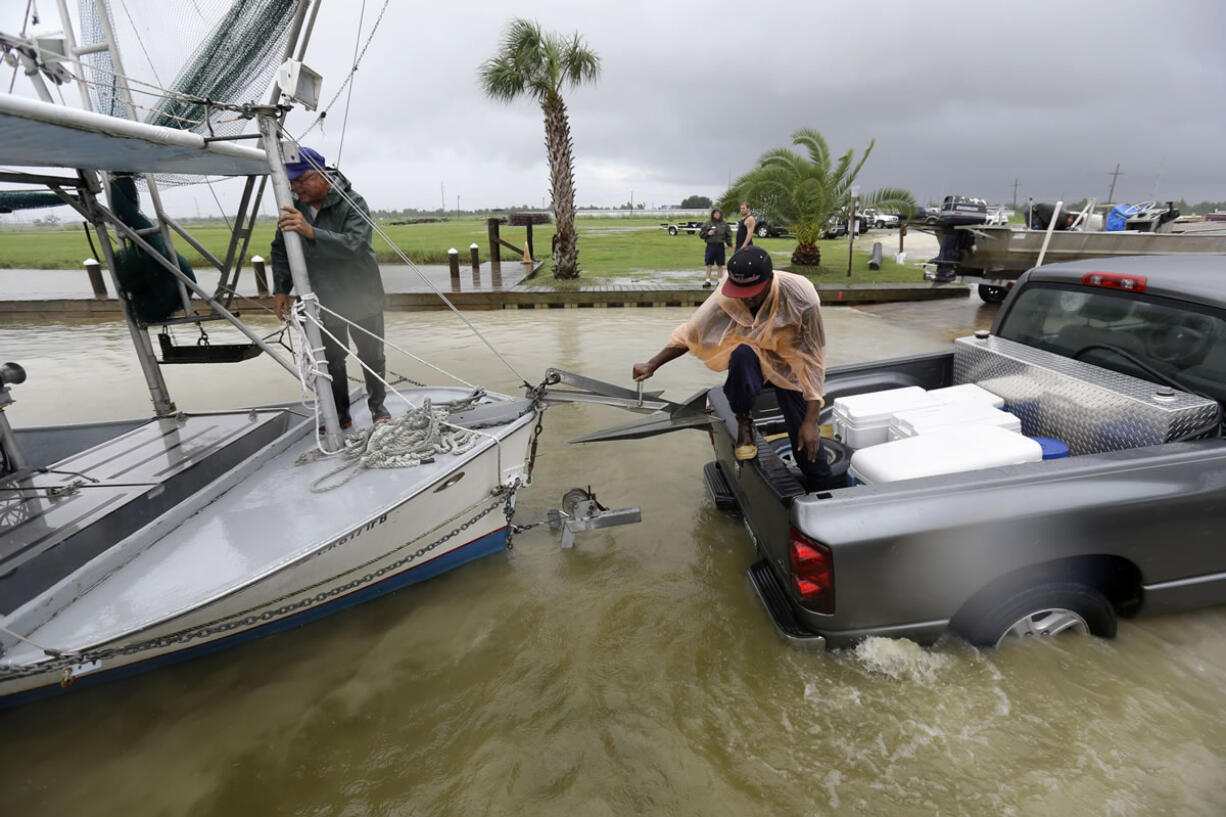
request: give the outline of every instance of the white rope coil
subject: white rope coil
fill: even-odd
[[[343,450],[336,455],[344,462],[312,483],[311,491],[320,493],[342,486],[365,468],[399,468],[419,465],[443,454],[463,454],[474,446],[481,434],[446,423],[450,407],[433,407],[428,397],[420,407],[411,407],[404,415],[354,431],[345,437]],[[320,459],[321,452],[314,448],[300,457],[296,464],[302,465]],[[344,471],[352,472],[342,479],[329,482]]]

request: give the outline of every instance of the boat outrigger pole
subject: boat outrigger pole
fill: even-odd
[[[319,325],[319,312],[318,301],[311,288],[300,236],[295,232],[285,230],[282,234],[293,282],[306,314],[304,330],[312,359],[317,359],[322,355],[323,345]],[[277,108],[255,108],[262,146],[267,156],[278,215],[283,207],[293,206],[293,198],[284,165],[284,157],[278,133]],[[341,447],[343,437],[329,379],[315,374],[314,389],[325,431],[325,440],[328,450],[335,451]]]

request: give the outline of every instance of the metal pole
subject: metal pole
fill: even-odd
[[[177,408],[170,398],[168,389],[163,378],[147,332],[140,327],[126,296],[119,285],[114,255],[108,232],[104,222],[98,220],[94,222],[101,249],[108,266],[122,311],[137,353],[137,357],[149,390],[155,413],[159,417],[171,416],[177,413]],[[92,194],[85,193],[90,199],[93,204]]]
[[[17,49],[19,56],[21,62],[25,68],[25,74],[28,76],[38,95],[44,102],[53,103],[54,101],[41,75],[38,61],[27,54],[21,49]]]
[[[1055,226],[1062,209],[1063,201],[1058,201],[1055,206],[1055,210],[1049,222],[1044,240],[1038,257],[1035,266],[1042,266]]]
[[[287,231],[282,234],[294,286],[300,299],[304,301],[307,318],[304,329],[313,354],[323,350],[322,336],[318,325],[319,315],[318,303],[312,292],[300,236],[296,233]],[[278,124],[272,112],[265,111],[258,114],[257,119],[262,137],[261,142],[267,156],[275,201],[279,212],[281,207],[292,206],[292,194],[284,166],[284,159],[278,133]],[[316,398],[324,424],[327,449],[338,451],[343,443],[337,409],[333,398],[329,378],[316,376],[314,380]]]
[[[82,100],[84,110],[92,110],[87,88],[84,83],[85,75],[83,69],[83,65],[77,52],[77,46],[75,38],[67,8],[66,0],[57,0],[65,42],[65,48],[73,62],[74,74],[80,80],[76,83]]]
[[[847,273],[849,279],[852,275],[853,250],[856,233],[856,214],[858,206],[858,196],[853,196],[851,202],[848,226],[849,244],[848,252]]]
[[[299,43],[299,47],[297,58],[300,62],[303,58],[310,40],[318,11],[323,0],[317,0],[311,8],[311,14],[305,30]],[[291,38],[287,48],[287,58],[293,47],[293,36]],[[295,25],[301,26],[301,16]],[[297,30],[293,33],[297,36]]]

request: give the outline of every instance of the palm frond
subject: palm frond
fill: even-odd
[[[586,83],[595,82],[600,72],[600,57],[588,47],[579,33],[575,32],[570,40],[561,50],[562,75],[571,86],[576,86]]]
[[[911,193],[905,189],[897,188],[879,188],[861,197],[863,207],[875,209],[886,212],[893,212],[910,214],[914,212],[917,205]]]
[[[526,85],[526,76],[516,68],[508,56],[502,55],[484,62],[479,70],[479,79],[484,93],[494,99],[506,102],[512,101],[524,92]]]
[[[875,146],[875,139],[870,139],[870,144],[855,167],[851,172],[849,178],[849,183],[855,179]]]
[[[810,161],[818,168],[823,176],[829,169],[829,150],[826,142],[819,132],[811,128],[804,128],[795,132],[792,137],[794,145],[804,147],[808,151]]]

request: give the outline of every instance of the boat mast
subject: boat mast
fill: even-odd
[[[323,354],[323,346],[319,323],[319,305],[311,287],[299,233],[283,230],[282,235],[295,290],[303,303],[306,316],[304,329],[313,359]],[[261,142],[267,156],[274,197],[279,215],[282,207],[293,207],[293,199],[286,171],[282,145],[278,135],[278,109],[274,107],[256,108],[256,116],[262,138]],[[315,395],[324,424],[327,449],[336,451],[342,443],[342,435],[329,377],[316,376],[314,380]]]
[[[279,83],[274,82],[269,106],[254,109],[263,147],[269,164],[273,193],[278,215],[283,207],[293,207],[293,197],[285,167],[284,155],[279,134],[280,110],[277,106],[282,93]],[[319,308],[310,283],[300,237],[298,233],[286,231],[282,233],[294,287],[303,304],[306,315],[304,330],[313,357],[322,354],[323,347],[319,324]],[[329,378],[316,376],[314,380],[315,393],[325,431],[325,442],[329,450],[339,450],[343,439],[337,410]],[[285,50],[286,60],[292,55],[297,45],[299,61],[304,54],[312,33],[316,16],[323,0],[306,0],[298,9]],[[308,6],[311,6],[309,19],[305,19]]]

